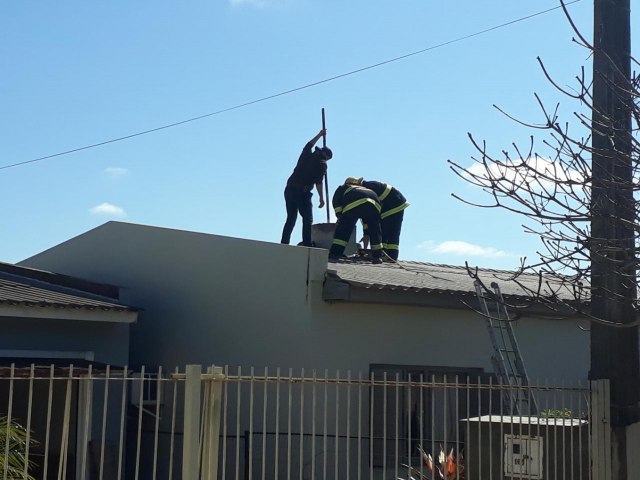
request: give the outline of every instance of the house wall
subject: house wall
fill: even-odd
[[[2,332],[0,339],[0,350],[10,351],[73,352],[92,352],[96,362],[122,366],[128,364],[129,352],[129,324],[100,322],[21,318],[0,317],[0,328]]]
[[[22,262],[24,265],[125,287],[130,305],[143,308],[137,324],[131,327],[131,363],[171,367],[191,363],[254,366],[259,373],[271,367],[368,372],[371,363],[479,367],[491,372],[491,347],[484,319],[462,306],[460,310],[402,306],[329,303],[322,300],[322,285],[326,268],[327,251],[116,222],[110,222]],[[589,362],[589,337],[575,322],[524,318],[516,323],[516,333],[530,377],[586,379]]]

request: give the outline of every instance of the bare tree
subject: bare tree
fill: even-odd
[[[497,155],[490,154],[485,143],[469,135],[478,153],[471,168],[450,160],[451,169],[463,179],[485,191],[492,200],[476,206],[487,208],[502,208],[525,217],[529,220],[524,230],[539,237],[543,245],[535,262],[523,260],[513,279],[525,272],[536,272],[541,276],[538,291],[528,291],[535,300],[555,305],[560,304],[591,320],[591,379],[611,379],[611,420],[614,436],[614,478],[627,478],[625,427],[640,421],[640,368],[638,336],[638,249],[640,238],[639,192],[640,186],[640,144],[637,139],[640,126],[640,77],[631,71],[631,64],[637,64],[630,55],[630,0],[594,0],[594,38],[591,43],[577,29],[562,0],[560,1],[575,33],[574,41],[587,50],[594,64],[591,77],[582,69],[573,88],[565,88],[555,83],[542,61],[537,59],[547,78],[565,98],[575,102],[571,120],[560,121],[559,104],[549,109],[536,94],[543,121],[533,124],[519,120],[498,109],[510,118],[537,131],[543,141],[536,143],[534,134],[526,146],[515,145]]]

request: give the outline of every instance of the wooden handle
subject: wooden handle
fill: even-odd
[[[325,197],[326,215],[327,223],[330,223],[330,216],[329,197],[328,176],[325,172]],[[326,129],[325,122],[325,110],[323,107],[321,111],[322,117],[322,129],[324,130]],[[326,147],[326,132],[323,136],[323,148]]]
[[[321,111],[322,115],[322,129],[324,130],[326,129],[325,124],[325,110],[323,107]],[[326,132],[323,136],[323,147],[326,147]]]

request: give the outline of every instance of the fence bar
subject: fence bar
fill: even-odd
[[[125,423],[127,408],[126,410],[127,387],[128,370],[128,366],[124,366],[124,370],[123,383],[121,399],[121,410],[120,423],[119,438],[118,461],[117,479],[119,480],[122,478],[123,462],[124,441]]]
[[[198,480],[199,472],[198,464],[199,448],[198,442],[199,438],[201,398],[201,379],[202,367],[199,365],[188,365],[186,369],[184,415],[183,452],[182,480]]]
[[[334,410],[335,412],[335,433],[334,456],[334,479],[339,479],[338,470],[339,443],[340,434],[339,436],[339,415],[341,408],[340,409],[339,395],[340,383],[337,383],[335,387],[336,395],[335,397],[336,401]],[[339,369],[336,373],[336,377],[339,381],[340,377]]]
[[[228,422],[227,420],[229,416],[228,405],[228,392],[229,394],[228,382],[223,382],[223,390],[222,394],[223,398],[222,413],[221,412],[223,422],[222,427],[222,455],[221,478],[224,479],[226,478],[226,470],[227,464],[226,460],[227,456],[227,434]],[[228,377],[228,366],[224,366],[224,372],[225,378]],[[277,463],[277,454],[276,456],[276,465]],[[277,475],[274,476],[277,478]]]
[[[72,388],[73,368],[73,363],[69,368],[69,375],[66,381],[66,390],[64,412],[63,419],[62,434],[60,452],[60,459],[58,473],[58,480],[66,479],[67,469],[67,459],[69,438],[71,399]]]
[[[312,409],[311,434],[311,474],[310,476],[311,480],[315,480],[316,466],[316,429],[317,407],[316,392],[317,394],[317,372],[313,368],[312,373],[311,398]],[[305,388],[302,385],[301,388]]]
[[[5,438],[5,446],[3,466],[3,480],[7,480],[8,476],[9,467],[9,463],[10,431],[10,427],[12,423],[13,392],[13,386],[15,371],[15,366],[12,362],[10,369],[9,391],[8,404],[8,410],[6,419],[7,425],[6,433]]]
[[[32,418],[33,396],[33,381],[35,374],[35,365],[32,363],[30,367],[30,371],[28,391],[27,421],[26,430],[25,458],[23,474],[23,478],[27,478],[28,469],[30,461],[29,455],[31,442],[31,422]]]
[[[85,398],[79,399],[82,403],[82,408],[78,410],[83,412],[83,416],[80,420],[83,426],[81,440],[81,468],[79,476],[81,480],[85,479],[87,475],[87,449],[90,438],[92,394],[92,389],[93,385],[92,378],[92,364],[89,365],[88,375],[81,380],[82,390]]]
[[[304,385],[300,384],[300,421],[299,450],[299,480],[303,480],[304,456],[304,390]],[[301,376],[304,377],[304,367],[301,370]]]
[[[48,394],[47,407],[46,430],[45,438],[44,457],[43,474],[43,478],[47,479],[48,467],[49,444],[50,440],[51,420],[52,414],[53,392],[53,387],[54,375],[55,371],[54,369],[54,365],[51,365],[49,369],[49,381]]]
[[[329,409],[328,402],[328,384],[327,380],[328,376],[328,370],[325,369],[324,376],[323,403],[323,411],[324,409],[323,418],[323,480],[327,480],[327,452],[328,446],[327,442],[328,428],[328,413]]]
[[[138,480],[139,476],[141,446],[142,419],[143,411],[144,387],[145,371],[145,367],[143,365],[140,372],[139,388],[138,409],[137,432],[137,438],[135,464],[135,474],[134,479]],[[137,380],[133,380],[134,382]]]
[[[373,480],[373,476],[374,470],[373,465],[374,451],[373,447],[374,441],[373,434],[374,430],[373,426],[374,398],[374,390],[373,386],[370,389],[370,410],[369,415],[370,419],[369,424],[369,476],[370,480]],[[376,385],[375,384],[375,376],[374,372],[370,372],[372,385]],[[384,439],[383,437],[383,442],[386,442],[386,434]],[[384,422],[386,426],[386,416]]]
[[[222,386],[222,382],[225,377],[222,367],[217,367],[213,366],[207,368],[207,373],[210,378],[206,380],[203,422],[202,460],[201,458],[202,474],[201,478],[204,480],[212,480],[217,478],[220,434],[221,398]]]
[[[292,407],[293,403],[292,396],[292,387],[293,383],[291,380],[293,376],[292,374],[292,370],[290,367],[289,371],[288,394],[288,408],[287,431],[287,458],[290,459],[292,458],[292,434],[291,436],[292,428]],[[291,480],[291,475],[292,471],[291,460],[287,464],[287,480]]]
[[[160,421],[160,409],[162,390],[161,391],[162,381],[162,367],[159,367],[157,372],[156,391],[156,403],[154,433],[154,442],[153,463],[153,467],[152,480],[156,480],[157,476],[158,450],[159,435]]]
[[[236,440],[235,463],[235,480],[239,480],[240,476],[240,435],[241,395],[241,383],[237,381],[236,396]],[[237,368],[238,376],[241,376],[241,367]]]
[[[172,480],[173,476],[174,455],[175,443],[175,432],[177,413],[178,384],[178,383],[175,379],[173,382],[173,400],[171,420],[170,440],[169,461],[169,467],[168,480]],[[179,367],[175,367],[175,375],[179,374]]]
[[[358,465],[357,476],[357,480],[362,480],[362,402],[362,373],[360,372],[358,376],[358,401],[357,424],[357,457]]]
[[[594,457],[593,468],[593,480],[611,480],[611,439],[610,416],[610,389],[609,380],[604,379],[591,381],[591,415],[590,422],[592,430],[591,441],[591,450]]]
[[[351,433],[351,384],[350,386],[351,378],[351,370],[348,370],[347,373],[348,386],[347,387],[347,397],[346,402],[347,406],[346,413],[346,475],[346,480],[350,480],[350,455]]]
[[[279,446],[280,410],[280,394],[281,380],[280,367],[278,367],[276,371],[277,378],[276,389],[276,402],[275,425],[275,436],[276,440],[275,449],[274,474],[274,478],[278,480],[279,466]]]
[[[263,409],[262,428],[263,432],[262,439],[262,480],[266,480],[266,462],[267,454],[266,450],[267,440],[267,423],[268,401],[268,388],[267,390],[268,383],[264,381],[263,392]],[[268,376],[268,369],[269,368],[265,367],[265,378],[269,377]]]
[[[99,480],[103,480],[104,476],[104,467],[105,445],[106,434],[109,391],[110,365],[107,365],[105,379],[104,383],[105,385],[104,389],[102,421],[101,430],[100,454],[99,463]]]

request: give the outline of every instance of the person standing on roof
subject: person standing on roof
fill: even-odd
[[[326,135],[326,129],[322,129],[310,141],[306,143],[299,157],[295,168],[287,182],[284,194],[286,205],[287,218],[282,232],[281,243],[288,244],[299,213],[302,218],[302,246],[312,246],[311,237],[311,228],[313,220],[312,191],[314,184],[319,196],[319,208],[324,207],[325,203],[322,186],[322,181],[327,169],[326,162],[332,158],[332,151],[327,147],[317,147],[313,150],[314,146],[320,138]]]
[[[404,210],[410,205],[402,193],[394,187],[386,183],[377,181],[366,181],[361,177],[355,178],[350,176],[345,182],[346,184],[362,186],[371,190],[376,193],[381,203],[381,230],[383,250],[386,255],[394,260],[398,260],[401,229],[404,215]],[[363,224],[365,249],[368,242],[367,228],[367,224]]]
[[[332,201],[337,220],[333,241],[329,253],[329,257],[334,259],[342,257],[355,226],[359,219],[368,226],[368,231],[371,243],[372,263],[381,263],[382,246],[380,224],[380,213],[381,207],[378,197],[375,192],[362,186],[345,183],[336,189]]]

